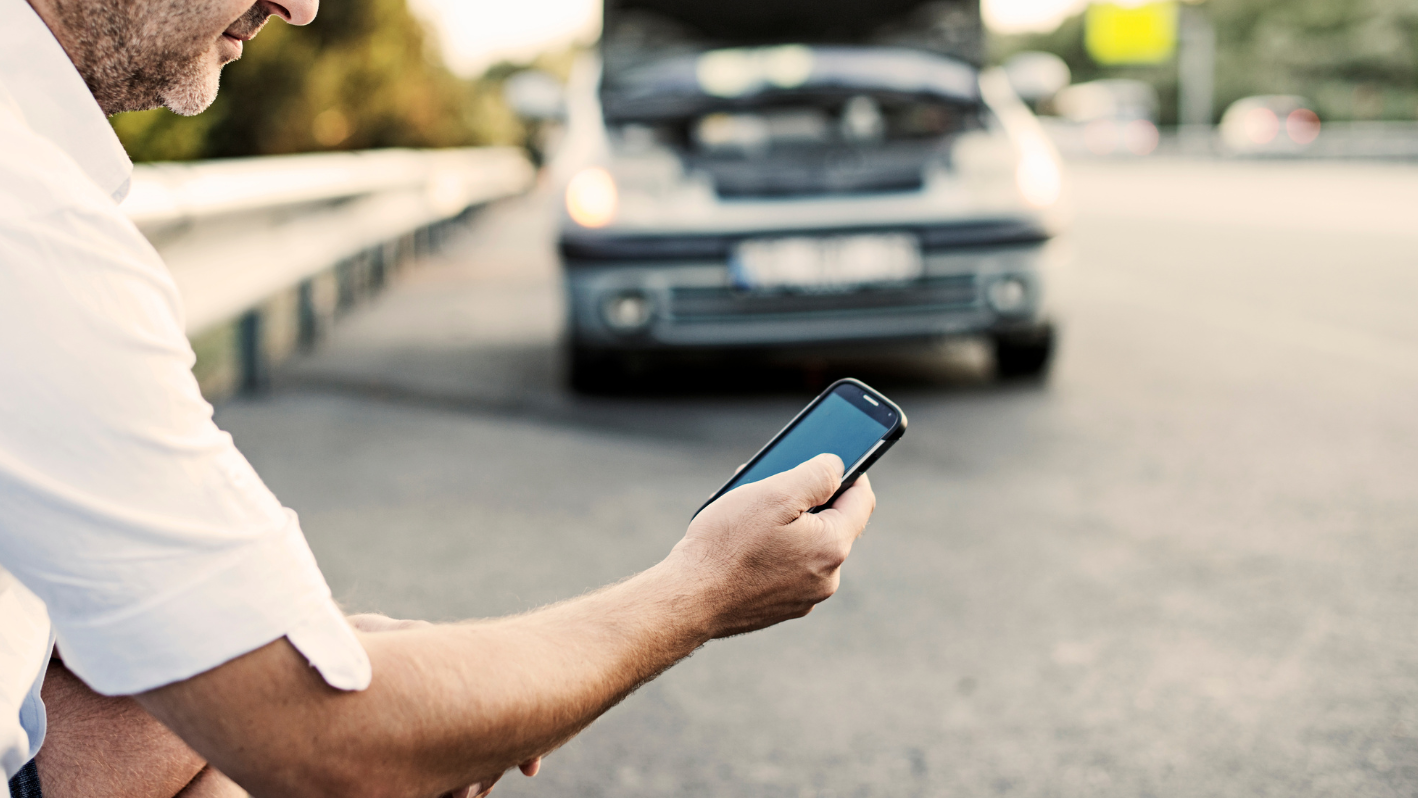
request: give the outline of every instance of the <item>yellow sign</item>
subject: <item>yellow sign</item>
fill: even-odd
[[[1178,29],[1178,6],[1175,0],[1164,0],[1136,5],[1123,5],[1112,3],[1092,3],[1087,9],[1085,20],[1085,45],[1092,58],[1102,65],[1141,64],[1155,64],[1170,60],[1176,48]]]

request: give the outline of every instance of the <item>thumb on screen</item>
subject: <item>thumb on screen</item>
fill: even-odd
[[[797,512],[804,512],[825,502],[836,492],[843,478],[844,464],[840,457],[831,453],[824,453],[804,462],[794,468],[763,480],[765,487],[782,492],[784,502]]]

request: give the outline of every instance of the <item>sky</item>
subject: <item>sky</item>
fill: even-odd
[[[464,75],[475,75],[500,59],[527,60],[541,52],[576,40],[591,41],[598,31],[601,0],[411,0],[417,11],[432,21],[441,33],[445,55],[454,70]],[[994,30],[1005,33],[1051,30],[1070,15],[1078,12],[1088,0],[983,0],[985,21]]]
[[[1082,11],[1088,0],[983,0],[983,13],[985,22],[991,29],[1000,33],[1048,32],[1055,29],[1067,18]]]
[[[410,0],[410,5],[440,31],[444,53],[452,70],[465,75],[476,75],[499,60],[525,61],[546,50],[578,40],[592,41],[599,29],[601,0]]]

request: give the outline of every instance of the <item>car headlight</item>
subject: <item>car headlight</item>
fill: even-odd
[[[1275,140],[1280,130],[1281,124],[1277,114],[1269,108],[1254,108],[1246,112],[1243,118],[1243,127],[1248,140],[1257,145],[1268,144]]]
[[[1016,171],[1016,180],[1021,194],[1030,205],[1040,208],[1049,206],[1058,201],[1062,192],[1062,176],[1059,166],[1052,157],[1042,152],[1027,152],[1021,158]]]
[[[587,168],[576,174],[568,184],[565,198],[566,208],[572,220],[582,227],[593,228],[603,227],[611,222],[618,210],[618,191],[613,177],[603,168]]]
[[[1291,139],[1298,144],[1307,145],[1313,142],[1319,136],[1321,125],[1320,119],[1315,112],[1307,108],[1300,108],[1291,112],[1286,118],[1286,131]]]

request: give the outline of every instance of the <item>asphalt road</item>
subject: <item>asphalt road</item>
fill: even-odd
[[[543,198],[493,208],[442,257],[346,320],[318,353],[284,368],[270,397],[226,403],[217,416],[280,497],[296,511],[336,593],[350,608],[441,620],[512,613],[580,593],[654,563],[677,540],[696,505],[839,369],[858,374],[895,397],[911,416],[910,434],[873,472],[881,508],[847,565],[841,593],[805,620],[708,647],[633,696],[548,760],[536,780],[507,776],[502,796],[1263,796],[1409,796],[1418,792],[1418,245],[1418,167],[1308,163],[1236,164],[1164,161],[1073,166],[1075,263],[1061,361],[1047,386],[992,384],[981,349],[966,344],[908,358],[774,370],[726,368],[683,380],[670,390],[586,400],[560,388],[555,340],[561,315]]]

